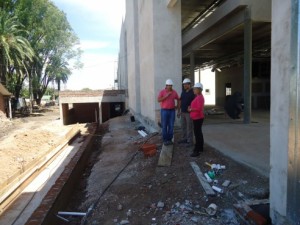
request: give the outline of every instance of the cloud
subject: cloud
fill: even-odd
[[[84,88],[99,89],[103,89],[112,88],[114,85],[114,80],[116,76],[117,65],[116,61],[118,56],[119,37],[120,33],[122,19],[125,11],[125,0],[56,0],[52,0],[57,7],[66,13],[69,22],[76,33],[80,40],[80,46],[83,51],[81,59],[84,66],[81,70],[72,71],[72,75],[70,76],[65,89],[76,90],[80,90]]]
[[[76,90],[80,90],[84,88],[89,88],[94,90],[105,89],[111,89],[114,85],[114,79],[116,79],[116,72],[117,68],[116,57],[113,55],[108,55],[93,53],[84,53],[82,57],[82,62],[84,63],[84,67],[82,69],[73,71],[73,72],[64,88],[62,89]]]
[[[125,14],[125,0],[84,0],[86,1],[78,0],[54,0],[58,4],[62,4],[66,5],[71,8],[82,17],[82,16],[86,17],[91,21],[95,22],[99,22],[103,25],[104,24],[109,27],[115,30],[119,30],[121,25],[121,21]]]

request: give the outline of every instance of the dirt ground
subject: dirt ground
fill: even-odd
[[[193,149],[175,144],[172,165],[168,167],[157,167],[158,158],[161,147],[161,135],[150,134],[151,138],[143,138],[138,134],[137,129],[141,124],[131,121],[129,115],[113,119],[101,125],[98,130],[93,147],[93,154],[90,159],[88,168],[79,180],[78,185],[74,192],[73,198],[68,207],[62,211],[83,212],[89,212],[83,220],[77,217],[68,217],[69,223],[62,222],[61,224],[114,225],[124,224],[147,225],[187,225],[194,224],[217,225],[225,224],[232,225],[243,224],[234,209],[233,204],[239,200],[252,199],[263,199],[268,198],[268,179],[259,175],[254,171],[224,156],[210,146],[205,146],[205,152],[198,158],[191,158],[189,155]],[[60,126],[58,106],[45,109],[34,116],[19,118],[12,121],[0,119],[0,184],[7,180],[11,174],[19,171],[54,145],[72,126]],[[203,172],[209,171],[209,167],[204,162],[226,165],[226,170],[220,170],[216,177],[216,185],[221,187],[224,180],[231,180],[231,185],[227,188],[223,188],[224,193],[211,197],[205,194],[195,174],[190,165],[191,160],[196,162]],[[146,158],[139,149],[146,141],[157,145],[158,152],[155,156]],[[212,203],[217,205],[217,213],[213,216],[207,215],[206,208]],[[176,128],[174,137],[178,140],[181,131]]]
[[[51,106],[53,107],[42,108],[37,112],[29,116],[16,118],[11,121],[1,116],[0,121],[0,185],[6,183],[10,177],[16,173],[22,172],[26,166],[55,146],[71,128],[73,126],[61,126],[59,119],[59,111],[58,106]]]
[[[224,156],[210,146],[205,146],[205,151],[197,158],[190,158],[190,154],[193,149],[175,144],[172,165],[168,167],[157,167],[159,152],[154,156],[146,158],[138,148],[148,139],[140,136],[137,131],[138,122],[130,122],[129,115],[113,119],[100,126],[94,146],[94,151],[88,167],[82,177],[72,200],[65,211],[80,212],[88,212],[87,216],[83,219],[72,217],[66,218],[71,222],[60,224],[117,225],[121,224],[150,225],[188,225],[192,224],[219,225],[224,224],[233,225],[244,224],[236,213],[233,206],[239,200],[268,198],[269,191],[267,178],[261,176],[254,171]],[[215,185],[223,188],[224,192],[213,197],[206,195],[190,165],[192,161],[196,162],[202,172],[207,172],[211,169],[204,163],[224,164],[227,168],[218,172],[215,179]],[[154,135],[147,143],[157,144],[158,152],[161,148],[161,135]],[[208,215],[206,209],[211,203],[217,204],[217,213],[212,216]],[[231,181],[230,187],[225,188],[221,185],[226,179]],[[177,129],[174,134],[177,141],[181,131]]]

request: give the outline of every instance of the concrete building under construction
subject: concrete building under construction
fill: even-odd
[[[244,100],[244,111],[243,120],[245,124],[251,123],[251,110],[256,109],[270,110],[270,150],[271,154],[270,163],[270,213],[274,224],[300,224],[299,214],[300,186],[299,121],[299,51],[299,2],[295,0],[288,1],[272,0],[161,0],[163,1],[126,0],[126,16],[121,29],[118,75],[118,85],[120,89],[126,90],[126,107],[130,109],[132,113],[151,127],[157,128],[160,107],[157,101],[157,93],[164,87],[166,79],[172,78],[175,90],[181,92],[181,83],[184,78],[190,78],[193,82],[200,81],[204,84],[204,94],[206,98],[213,94],[213,105],[224,107],[226,96],[236,92],[242,93]],[[208,78],[205,71],[209,71]]]

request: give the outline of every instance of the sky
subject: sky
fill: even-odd
[[[82,69],[73,71],[66,85],[63,85],[62,89],[75,90],[80,90],[84,88],[89,88],[94,90],[105,89],[111,89],[114,85],[114,80],[116,79],[118,54],[119,50],[119,41],[121,26],[125,13],[125,0],[52,0],[53,3],[61,10],[66,13],[68,20],[74,31],[80,40],[80,46],[83,51],[81,61],[84,65]]]

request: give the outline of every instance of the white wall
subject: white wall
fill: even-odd
[[[216,89],[215,72],[212,72],[211,69],[205,69],[207,70],[202,70],[200,73],[200,81],[203,85],[204,91],[203,89],[203,93],[205,100],[205,105],[215,105],[216,101]],[[196,75],[195,77],[196,78],[199,75]],[[209,92],[206,91],[209,90]],[[198,72],[196,73],[198,74]],[[195,80],[196,82],[196,79]]]

